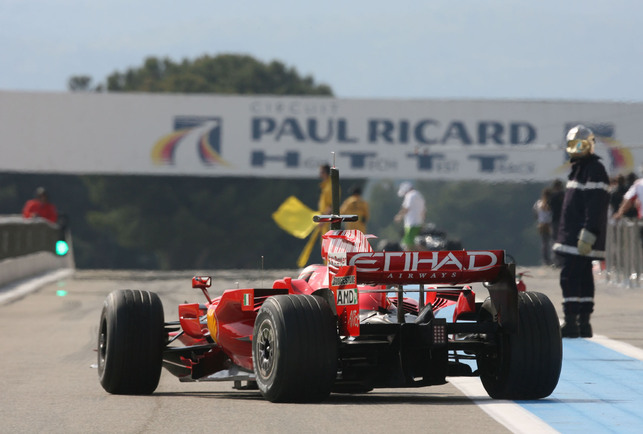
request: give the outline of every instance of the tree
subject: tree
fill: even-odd
[[[98,92],[102,92],[104,88],[104,84],[99,84],[92,88],[91,85],[93,79],[89,76],[84,75],[80,76],[72,76],[68,81],[68,90],[72,92],[87,92],[91,91]]]
[[[81,76],[72,76],[68,81],[68,89],[73,92],[82,91],[86,91],[90,90],[90,86],[92,79],[90,76],[83,75]]]
[[[207,93],[230,94],[264,94],[287,95],[332,95],[332,89],[326,85],[317,85],[311,76],[300,77],[296,69],[287,67],[279,61],[273,61],[267,64],[261,62],[250,56],[224,54],[213,57],[205,55],[193,61],[185,59],[179,64],[167,58],[161,59],[150,57],[146,59],[141,67],[128,69],[124,72],[115,72],[107,78],[107,90],[113,92],[126,92],[131,91],[146,92]]]
[[[131,251],[146,251],[152,253],[154,266],[163,269],[260,268],[262,255],[267,268],[293,268],[303,242],[278,229],[270,216],[285,198],[293,193],[312,206],[317,196],[316,179],[293,183],[288,180],[267,180],[256,178],[220,178],[129,176],[98,176],[85,178],[91,201],[99,205],[97,210],[88,212],[88,221],[99,233],[111,235],[118,246]]]

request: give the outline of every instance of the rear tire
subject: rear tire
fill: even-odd
[[[137,395],[152,394],[158,385],[162,366],[162,356],[165,345],[164,316],[162,303],[156,294],[148,291],[132,290],[118,290],[109,294],[104,302],[100,320],[98,339],[98,371],[101,385],[108,393]]]
[[[277,295],[267,299],[260,309],[255,322],[253,336],[253,362],[257,385],[265,398],[272,402],[320,402],[329,396],[337,374],[337,324],[336,319],[329,305],[323,298],[309,295]]]
[[[501,329],[495,337],[498,352],[491,354],[479,354],[477,360],[482,383],[489,395],[495,399],[530,400],[547,397],[554,391],[559,379],[562,362],[562,342],[558,317],[551,301],[543,294],[535,292],[519,292],[518,297],[518,310],[519,319],[518,332],[514,334],[503,333]],[[483,304],[480,321],[494,321],[494,314],[492,305],[489,299]]]

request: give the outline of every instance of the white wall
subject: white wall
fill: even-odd
[[[52,253],[44,252],[39,252],[28,255],[0,260],[0,287],[8,283],[14,282],[21,279],[30,278],[50,271],[64,269],[73,270],[73,265],[70,266],[69,258],[58,257]]]

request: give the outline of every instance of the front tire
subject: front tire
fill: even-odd
[[[490,396],[495,399],[530,400],[547,397],[553,392],[558,382],[562,364],[562,342],[558,317],[551,301],[543,294],[535,292],[519,292],[518,297],[518,313],[519,317],[518,332],[514,334],[503,333],[501,329],[495,337],[497,352],[478,355],[478,365],[483,386]],[[482,305],[481,321],[494,321],[493,308],[489,299]]]
[[[337,372],[337,325],[335,317],[328,303],[320,297],[308,295],[277,295],[267,299],[260,309],[255,322],[253,334],[253,362],[257,385],[265,398],[272,402],[318,402],[327,398],[331,391]]]
[[[118,290],[109,294],[104,302],[100,320],[98,339],[98,371],[101,385],[108,393],[137,395],[152,394],[158,385],[162,366],[162,354],[165,346],[164,315],[162,303],[156,294],[148,291],[132,290]]]

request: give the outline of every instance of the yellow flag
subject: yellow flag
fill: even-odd
[[[313,248],[319,235],[320,229],[318,225],[310,236],[310,237],[304,248],[301,253],[298,259],[297,264],[298,268],[303,268],[306,264],[309,258]]]
[[[294,196],[289,196],[272,215],[274,220],[278,226],[290,234],[298,238],[303,239],[307,237],[317,225],[313,221],[313,217],[317,212],[309,208]]]

